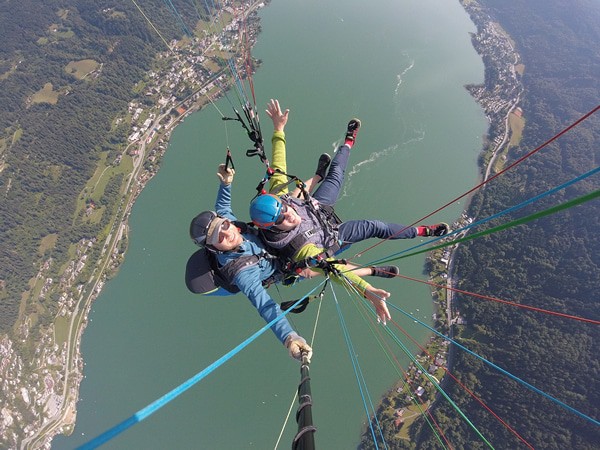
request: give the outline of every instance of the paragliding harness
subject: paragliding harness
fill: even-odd
[[[246,121],[241,116],[237,109],[233,108],[236,117],[221,117],[225,121],[236,121],[240,123],[250,139],[254,144],[254,148],[246,151],[248,157],[257,156],[266,167],[265,175],[256,188],[257,192],[256,196],[266,194],[265,186],[274,174],[280,174],[288,177],[288,182],[277,187],[272,193],[276,195],[293,182],[300,188],[302,196],[309,209],[320,224],[326,235],[335,243],[323,253],[304,262],[293,262],[292,257],[307,241],[308,236],[299,236],[293,239],[285,253],[291,251],[290,255],[281,255],[281,251],[275,252],[287,259],[288,264],[284,271],[291,272],[300,271],[304,268],[313,267],[332,257],[341,249],[337,235],[337,227],[342,221],[336,214],[332,206],[324,205],[315,206],[311,196],[306,190],[306,185],[299,177],[285,173],[281,170],[272,168],[264,151],[264,142],[258,118],[250,104],[246,102],[242,107]],[[229,149],[227,149],[226,167],[230,165],[234,168],[233,161]],[[316,232],[317,228],[304,233]]]
[[[224,266],[219,265],[216,255],[217,251],[204,247],[194,253],[187,262],[185,279],[187,287],[191,292],[201,294],[213,294],[220,288],[222,288],[232,295],[241,291],[233,282],[236,275],[243,270],[256,265],[263,259],[276,259],[278,258],[264,251],[259,254],[242,256],[231,261]],[[274,275],[262,281],[262,285],[267,288],[272,284],[280,280],[279,270]],[[232,223],[239,228],[241,228],[243,233],[258,233],[253,228],[249,227],[243,222],[236,221]]]
[[[339,271],[335,268],[334,263],[346,264],[346,260],[331,260],[343,247],[340,243],[338,235],[338,227],[342,222],[335,212],[333,206],[317,204],[310,194],[306,191],[304,182],[294,175],[287,174],[278,169],[274,170],[270,168],[257,188],[258,195],[265,194],[264,186],[275,173],[281,174],[289,178],[288,182],[279,186],[270,193],[276,195],[291,183],[295,183],[301,192],[299,197],[303,197],[303,203],[319,225],[294,237],[283,249],[275,249],[270,245],[264,230],[259,231],[270,251],[278,255],[284,262],[283,273],[289,274],[284,278],[283,285],[293,284],[301,271],[307,268],[319,268],[327,274],[339,275]],[[326,242],[330,242],[329,247],[322,253],[300,261],[294,261],[294,255],[309,242],[309,238],[321,229],[324,233]],[[291,201],[292,197],[288,193],[280,196],[282,202]]]
[[[319,267],[324,273],[339,275],[339,271],[335,268],[334,263],[346,264],[346,260],[331,260],[332,257],[342,249],[338,237],[337,227],[342,221],[336,214],[332,206],[324,205],[316,206],[310,195],[305,189],[306,185],[301,179],[296,176],[285,173],[278,169],[272,169],[264,151],[264,144],[258,116],[247,101],[242,107],[246,121],[242,118],[237,109],[233,108],[236,117],[221,117],[226,121],[232,120],[239,122],[255,147],[246,151],[246,156],[250,157],[257,156],[266,167],[265,175],[256,188],[257,192],[256,196],[266,194],[265,186],[274,174],[278,173],[288,177],[288,182],[280,186],[272,193],[276,194],[292,183],[299,187],[304,201],[326,235],[333,244],[322,253],[313,257],[300,261],[293,261],[293,255],[309,241],[306,233],[316,232],[319,228],[314,228],[293,239],[283,252],[269,247],[270,251],[285,262],[280,268],[279,275],[276,279],[263,281],[263,286],[267,287],[274,282],[282,281],[283,285],[290,285],[295,283],[303,269]],[[254,256],[241,257],[227,264],[224,268],[219,266],[214,254],[209,256],[209,251],[202,249],[197,252],[205,251],[206,255],[200,255],[208,264],[209,269],[204,271],[205,275],[204,280],[209,281],[209,285],[214,285],[213,292],[220,286],[232,293],[240,292],[238,288],[231,282],[237,273],[242,270],[258,263],[261,259]],[[230,166],[234,168],[233,160],[229,148],[227,148],[226,167]],[[293,312],[302,312],[310,301],[306,298],[303,305],[299,305]],[[295,301],[282,303],[282,309],[288,309]],[[243,224],[246,230],[251,230],[253,224]],[[322,292],[314,298],[323,297]],[[269,253],[265,252],[269,257],[276,258]],[[186,273],[186,284],[188,278]],[[267,244],[266,239],[262,240]]]

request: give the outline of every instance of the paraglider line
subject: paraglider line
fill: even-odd
[[[251,336],[217,360],[201,371],[186,381],[133,415],[95,438],[77,448],[80,450],[94,449],[107,442],[134,425],[140,422],[170,402],[189,389],[232,358],[280,320],[288,314],[287,310],[260,329]],[[310,295],[320,287],[326,281],[324,281],[309,292],[306,296]],[[303,297],[297,301],[299,303],[305,298]]]

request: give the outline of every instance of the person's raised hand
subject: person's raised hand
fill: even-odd
[[[221,181],[222,184],[226,185],[230,185],[232,182],[234,177],[235,171],[233,168],[228,168],[227,169],[226,164],[220,164],[218,168],[217,175]]]
[[[280,106],[278,100],[271,99],[267,106],[266,114],[273,120],[274,131],[284,131],[285,126],[287,122],[289,113],[289,109],[286,109],[283,113]]]

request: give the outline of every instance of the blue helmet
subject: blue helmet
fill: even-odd
[[[259,228],[268,229],[272,227],[279,217],[283,206],[283,204],[279,197],[271,194],[265,194],[259,196],[252,201],[250,205],[250,216],[253,223]]]

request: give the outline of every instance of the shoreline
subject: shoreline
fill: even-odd
[[[51,381],[52,392],[46,396],[44,410],[46,414],[40,418],[40,426],[36,427],[32,422],[21,430],[27,435],[23,440],[14,442],[19,449],[40,448],[49,448],[54,437],[61,434],[68,436],[72,434],[75,426],[81,381],[84,377],[84,364],[81,352],[82,336],[87,326],[92,305],[100,294],[107,280],[114,275],[123,261],[128,239],[128,219],[132,208],[143,189],[158,171],[172,132],[189,115],[202,109],[215,99],[223,95],[222,90],[214,85],[215,80],[225,78],[227,67],[219,67],[204,83],[196,87],[188,97],[173,104],[161,105],[157,102],[152,108],[163,112],[157,115],[153,123],[139,136],[125,145],[120,155],[131,155],[133,167],[126,177],[124,190],[127,194],[127,200],[121,204],[111,220],[111,229],[103,243],[98,244],[95,239],[81,242],[79,251],[84,255],[92,245],[102,245],[98,261],[78,260],[79,272],[85,267],[82,262],[93,265],[93,273],[86,285],[81,288],[79,299],[70,300],[74,307],[61,306],[59,316],[63,313],[68,326],[67,339],[64,348],[57,350],[58,355],[45,351],[52,360],[60,363],[62,369],[57,371],[58,375],[49,380],[59,379],[60,383]],[[0,340],[0,350],[6,348],[9,355],[18,358],[14,353],[12,341],[7,337]],[[42,338],[42,342],[53,342],[57,327],[52,325]],[[245,11],[244,20],[264,4],[255,0]],[[5,418],[3,409],[0,425],[15,426],[14,420]],[[260,28],[257,26],[248,45],[253,46]],[[182,52],[195,52],[192,41]],[[168,52],[157,52],[157,58],[173,56]],[[231,88],[231,81],[227,79],[227,90]],[[203,55],[211,48],[212,44],[204,49]],[[242,52],[237,52],[231,57],[239,57]],[[167,74],[174,69],[170,66],[166,70]],[[179,109],[179,114],[173,117],[173,112]],[[258,25],[259,21],[248,25]],[[150,161],[150,167],[144,167]]]
[[[112,231],[103,244],[99,264],[94,270],[94,277],[82,291],[82,296],[73,309],[69,326],[69,336],[65,359],[64,381],[62,407],[57,418],[44,421],[41,428],[22,442],[19,448],[44,447],[49,446],[53,438],[59,434],[72,433],[76,418],[80,384],[83,378],[83,361],[80,348],[82,336],[88,322],[92,305],[100,293],[108,277],[115,273],[123,259],[123,255],[114,251],[123,243],[127,244],[128,234],[128,217],[138,196],[151,178],[156,174],[167,146],[160,148],[169,139],[172,132],[187,116],[204,108],[209,102],[204,97],[204,102],[194,102],[180,115],[165,125],[162,134],[155,136],[151,146],[147,147],[146,141],[150,136],[152,128],[139,139],[143,149],[137,157],[133,157],[134,167],[128,178],[128,191],[130,196],[125,204],[121,205],[114,219]],[[157,148],[156,163],[151,170],[144,169],[144,164]],[[451,284],[451,271],[454,261],[452,253],[448,265],[448,283]],[[191,99],[201,91],[206,85],[196,91],[184,101],[180,105]],[[451,314],[451,295],[449,295],[447,311]],[[501,145],[496,147],[495,155],[499,155],[503,145]],[[156,123],[169,116],[170,112],[157,119]],[[488,162],[487,167],[488,173],[493,164]],[[508,136],[508,125],[505,134],[504,144]],[[506,115],[506,122],[510,113],[512,109]],[[448,357],[448,366],[452,365]],[[474,95],[478,102],[483,102]],[[132,142],[122,153],[127,151]]]
[[[494,85],[470,85],[465,87],[483,110],[490,124],[480,155],[480,182],[488,181],[493,171],[497,172],[504,161],[497,162],[509,148],[511,133],[508,119],[519,104],[523,89],[515,68],[522,64],[520,55],[516,51],[508,35],[482,8],[475,0],[461,0],[461,4],[477,27],[477,33],[472,35],[473,46],[484,61],[492,61],[484,70],[494,72],[492,79],[500,81]],[[401,379],[392,386],[376,406],[379,423],[391,422],[391,428],[396,430],[395,437],[401,441],[409,439],[411,425],[424,414],[415,404],[422,402],[425,409],[432,408],[442,395],[434,388],[434,381],[443,388],[448,379],[444,374],[451,371],[454,347],[445,339],[433,334],[420,353],[416,355]],[[429,269],[429,283],[432,289],[432,299],[434,303],[434,329],[453,340],[459,326],[467,323],[463,318],[455,314],[454,295],[455,252],[459,244],[430,252],[426,264]],[[472,207],[470,195],[461,216],[453,225],[452,229],[462,228],[475,220],[467,214]],[[361,434],[361,438],[372,439],[368,424]],[[470,231],[466,230],[456,236],[461,237]],[[401,405],[394,409],[388,405]]]

